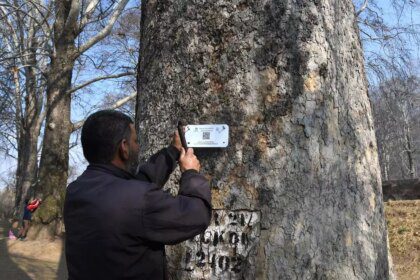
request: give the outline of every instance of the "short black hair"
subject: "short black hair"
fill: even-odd
[[[134,123],[130,117],[120,112],[113,110],[101,110],[90,115],[86,120],[83,126],[81,136],[81,141],[84,155],[89,163],[103,164],[107,164],[111,162],[117,150],[119,143],[124,139],[128,140],[131,136],[130,125]]]

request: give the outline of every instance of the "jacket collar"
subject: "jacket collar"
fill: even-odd
[[[119,177],[126,179],[133,179],[136,177],[135,176],[128,172],[111,164],[89,164],[87,168],[87,170],[95,170],[104,172]]]

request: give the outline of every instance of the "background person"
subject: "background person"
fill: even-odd
[[[32,214],[36,211],[41,203],[41,199],[35,199],[31,201],[28,199],[25,200],[24,215],[23,213],[22,227],[19,232],[17,238],[22,241],[26,239],[27,234],[30,227],[32,218]]]

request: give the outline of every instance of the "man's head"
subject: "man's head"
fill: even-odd
[[[137,168],[138,162],[139,146],[137,141],[137,137],[133,122],[130,117],[120,112],[112,110],[102,110],[90,115],[85,122],[82,129],[81,139],[84,156],[90,164],[113,164],[134,174]]]

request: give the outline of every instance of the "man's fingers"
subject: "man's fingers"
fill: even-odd
[[[184,149],[181,150],[181,154],[179,162],[180,163],[181,171],[183,172],[186,170],[193,169],[199,172],[200,170],[200,166],[201,166],[199,161],[194,153],[194,150],[191,148],[187,148],[186,150]]]

